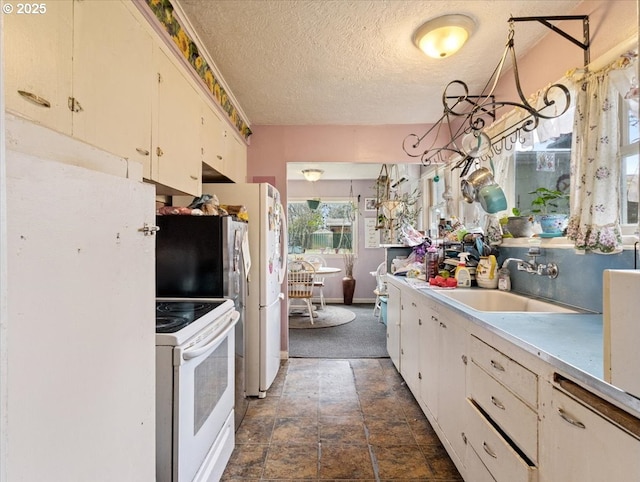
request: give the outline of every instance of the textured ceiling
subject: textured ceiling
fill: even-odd
[[[482,89],[501,57],[507,37],[509,17],[568,15],[580,0],[481,0],[424,1],[412,0],[177,0],[252,125],[371,125],[428,123],[436,121],[442,113],[441,93],[448,82],[457,78],[468,83],[472,93]],[[426,57],[412,43],[413,32],[427,20],[448,13],[464,13],[476,20],[476,30],[462,50],[451,57],[437,60]],[[519,56],[550,31],[537,22],[517,23],[515,40]]]

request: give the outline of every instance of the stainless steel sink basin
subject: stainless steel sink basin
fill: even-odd
[[[578,313],[579,311],[568,308],[551,303],[508,292],[494,290],[472,289],[457,289],[453,290],[445,290],[439,291],[439,294],[457,301],[477,311],[494,312],[526,312],[549,313]]]

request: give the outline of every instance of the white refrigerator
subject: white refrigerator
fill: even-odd
[[[245,328],[245,395],[263,398],[278,373],[281,356],[281,304],[284,297],[282,286],[286,269],[287,230],[285,216],[279,193],[276,188],[267,183],[257,184],[203,184],[203,194],[216,194],[221,204],[245,206],[249,215],[248,238],[248,247],[250,264],[247,274],[247,288]]]

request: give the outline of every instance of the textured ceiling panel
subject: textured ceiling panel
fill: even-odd
[[[252,124],[273,125],[353,124],[360,125],[425,123],[434,122],[442,113],[441,95],[446,83],[458,78],[468,83],[474,94],[482,89],[502,55],[508,32],[509,16],[544,16],[569,14],[580,0],[491,1],[341,0],[178,0],[181,6]],[[450,58],[436,60],[426,57],[412,43],[413,32],[428,19],[451,13],[464,13],[476,21],[476,30],[462,50]],[[550,31],[535,22],[518,23],[516,30],[516,48],[520,55]]]

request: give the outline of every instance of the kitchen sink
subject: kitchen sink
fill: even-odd
[[[450,298],[475,310],[489,312],[526,312],[549,313],[579,313],[580,311],[537,299],[502,291],[495,290],[473,289],[456,289],[454,290],[444,290],[438,291],[441,295]]]

